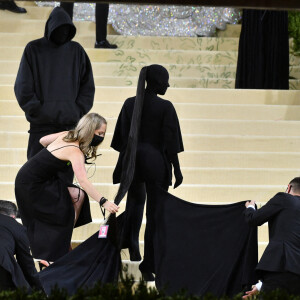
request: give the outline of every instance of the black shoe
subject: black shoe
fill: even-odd
[[[25,13],[28,11],[24,8],[22,8],[16,5],[17,4],[13,1],[4,1],[2,2],[1,0],[0,5],[0,9],[5,10],[6,10],[16,13]]]
[[[142,275],[143,280],[148,282],[149,281],[155,281],[155,278],[151,272],[144,269],[143,265],[143,261],[139,266],[139,269]]]
[[[110,44],[107,40],[105,40],[98,42],[96,40],[95,44],[95,48],[101,48],[112,49],[116,49],[117,47],[118,46],[114,44]]]

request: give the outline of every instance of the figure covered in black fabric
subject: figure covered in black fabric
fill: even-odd
[[[33,256],[37,259],[53,262],[69,252],[73,226],[78,227],[91,222],[90,208],[88,194],[112,214],[118,210],[117,206],[104,198],[97,190],[88,179],[85,167],[85,156],[95,158],[98,147],[104,138],[106,130],[106,119],[95,113],[89,113],[81,118],[74,130],[52,134],[41,138],[40,142],[45,148],[39,152],[25,163],[17,174],[15,182],[15,193],[22,221],[27,230]],[[60,172],[69,168],[73,169],[78,182],[82,189],[61,177]]]
[[[120,152],[118,161],[113,174],[113,183],[122,183],[122,177],[126,172],[124,165],[128,163],[128,159],[134,160],[135,165],[133,178],[128,191],[126,210],[126,217],[122,248],[128,247],[130,252],[130,260],[137,261],[141,259],[138,242],[148,184],[154,183],[160,186],[167,191],[172,182],[172,164],[174,169],[175,181],[174,188],[180,185],[183,179],[177,154],[184,150],[179,122],[175,109],[171,102],[158,97],[157,94],[164,95],[169,85],[169,75],[167,70],[163,67],[159,65],[153,65],[143,68],[140,75],[137,96],[126,100],[119,115],[113,137],[111,147]],[[153,211],[152,204],[148,200],[146,209],[147,223],[145,233],[145,247],[144,260],[139,267],[146,279],[153,280],[152,272],[154,274],[153,259],[152,231],[154,227],[152,211]],[[134,108],[137,101],[141,101],[140,112],[137,114],[140,119],[140,125],[135,125],[132,121],[132,117],[134,113]],[[133,145],[133,141],[130,137],[130,130],[134,129],[138,131],[134,134],[136,138],[136,152],[132,151]],[[146,79],[147,85],[145,90],[145,81]]]
[[[29,159],[43,148],[39,143],[40,138],[45,135],[74,128],[81,117],[91,110],[93,103],[95,90],[92,69],[90,61],[82,46],[76,42],[72,41],[76,33],[76,29],[69,16],[62,8],[56,7],[50,15],[45,27],[45,34],[42,38],[29,42],[25,48],[21,61],[14,88],[17,100],[20,106],[25,113],[27,119],[30,124],[27,158]]]
[[[247,208],[244,214],[247,222],[253,226],[259,226],[267,222],[269,227],[269,243],[264,252],[256,268],[257,273],[262,282],[262,292],[269,292],[278,289],[282,289],[293,295],[300,295],[300,177],[295,177],[289,184],[286,193],[278,193],[261,208],[256,210],[255,205],[255,201],[250,201],[245,204]],[[251,295],[251,291],[247,294]]]
[[[243,9],[243,15],[241,33],[239,42],[239,46],[237,67],[235,88],[240,89],[289,89],[289,45],[288,22],[288,11]]]
[[[29,290],[33,288],[38,289],[42,289],[34,263],[30,251],[29,243],[25,228],[15,220],[17,213],[16,205],[11,202],[3,200],[0,200],[0,241],[1,239],[0,248],[0,292],[8,289],[25,288]]]

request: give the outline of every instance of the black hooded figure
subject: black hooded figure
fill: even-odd
[[[27,158],[30,158],[44,148],[39,142],[40,138],[46,135],[74,128],[77,123],[82,116],[89,112],[93,104],[95,89],[91,63],[86,53],[80,44],[71,40],[75,37],[76,29],[67,13],[61,7],[55,7],[52,12],[46,24],[44,37],[30,42],[26,46],[22,57],[14,88],[17,100],[20,106],[25,113],[27,119],[30,124]]]
[[[177,154],[184,151],[179,121],[174,107],[170,101],[159,98],[157,94],[164,95],[169,85],[169,72],[161,65],[151,65],[141,70],[137,92],[137,96],[126,100],[119,115],[111,145],[116,151],[120,152],[118,161],[113,174],[113,180],[114,184],[122,182],[114,203],[118,203],[128,190],[126,209],[126,218],[122,244],[122,248],[129,248],[131,261],[141,260],[139,249],[139,232],[142,220],[147,190],[147,185],[152,184],[158,185],[167,191],[172,182],[172,164],[176,180],[174,188],[180,185],[183,179]],[[147,202],[146,214],[147,220],[145,235],[144,259],[139,268],[147,281],[153,279],[154,268],[153,255],[152,232],[154,228],[152,203]],[[134,112],[135,103],[139,105],[139,111]],[[145,80],[148,84],[145,90]]]

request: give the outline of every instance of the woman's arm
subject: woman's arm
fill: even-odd
[[[55,133],[53,134],[47,135],[43,137],[39,140],[40,144],[41,144],[45,147],[46,147],[54,141],[61,135],[63,134],[67,134],[68,131],[64,131],[62,132]]]
[[[87,194],[99,203],[101,198],[103,197],[88,179],[85,167],[84,161],[84,157],[82,153],[79,149],[73,148],[69,159],[71,162],[73,170],[78,182],[83,189],[84,189]],[[116,213],[118,211],[119,207],[112,202],[108,201],[103,204],[103,207],[112,213]]]

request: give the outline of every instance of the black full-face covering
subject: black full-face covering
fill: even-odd
[[[50,38],[55,44],[60,45],[61,45],[69,41],[70,39],[70,26],[69,24],[65,24],[60,26],[53,31]]]
[[[146,77],[147,85],[147,90],[155,93],[156,94],[164,95],[166,92],[168,87],[170,86],[168,80],[169,82],[169,74],[168,72],[163,66],[154,64],[147,67],[147,73]]]

